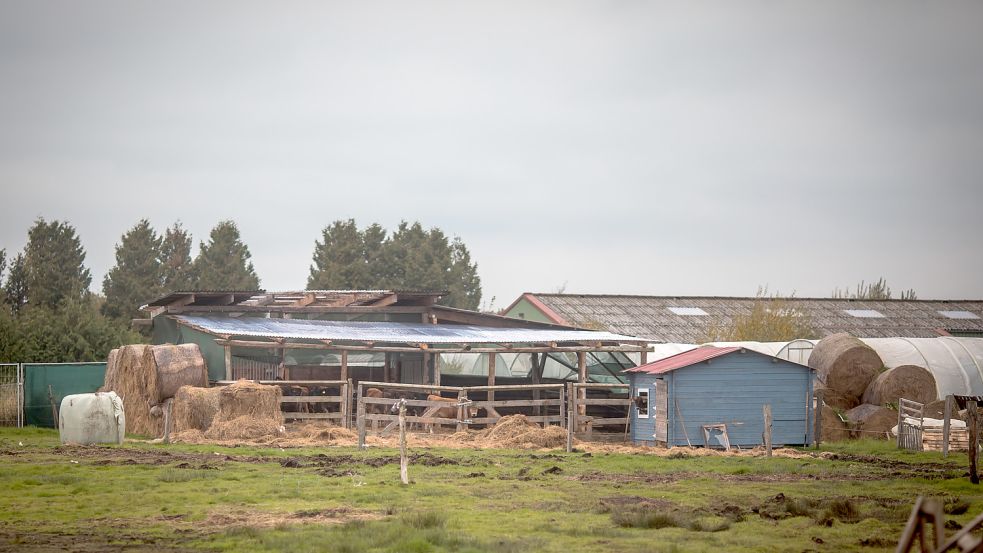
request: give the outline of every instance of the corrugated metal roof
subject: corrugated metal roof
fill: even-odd
[[[523,296],[534,297],[567,324],[608,330],[667,342],[696,343],[705,341],[711,324],[721,327],[728,327],[736,317],[749,315],[757,302],[770,300],[745,297],[689,297],[561,294],[537,293]],[[819,337],[844,331],[861,338],[890,337],[938,337],[940,329],[954,333],[965,332],[983,332],[983,300],[867,300],[824,298],[793,298],[781,298],[784,307],[806,316]],[[875,310],[884,318],[859,318],[849,315],[846,310]],[[946,317],[940,311],[962,311],[981,317],[976,319]],[[681,309],[696,308],[706,312],[707,316],[680,315],[672,311]]]
[[[173,317],[179,322],[196,327],[213,334],[222,335],[292,339],[379,342],[383,343],[470,344],[516,344],[562,342],[603,342],[628,343],[643,341],[636,337],[597,331],[518,328],[499,328],[465,325],[382,322],[307,320],[295,319],[276,319],[253,317],[224,317],[179,315]]]
[[[623,371],[629,373],[663,374],[671,371],[705,361],[744,349],[739,347],[726,347],[704,346],[689,351],[683,352],[667,358]]]

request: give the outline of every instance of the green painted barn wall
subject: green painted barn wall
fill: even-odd
[[[53,417],[48,387],[50,386],[53,399],[56,406],[60,407],[61,399],[68,395],[95,392],[103,385],[105,377],[106,362],[96,363],[24,364],[24,408],[25,424],[54,428],[58,426]]]
[[[523,296],[505,315],[505,316],[539,322],[550,323],[554,322],[548,318],[536,307]]]

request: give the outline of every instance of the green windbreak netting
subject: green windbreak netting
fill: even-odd
[[[104,382],[106,362],[99,363],[23,364],[24,374],[24,407],[25,425],[31,425],[49,427],[57,427],[57,421],[53,418],[52,402],[58,408],[63,397],[73,394],[95,392]],[[51,396],[49,400],[49,385]]]

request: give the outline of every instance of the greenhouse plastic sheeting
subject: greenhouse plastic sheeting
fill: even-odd
[[[861,338],[861,340],[877,352],[887,368],[905,365],[914,365],[924,367],[932,373],[936,380],[939,398],[943,398],[949,394],[964,395],[983,395],[983,338],[941,337],[937,338]]]
[[[52,414],[52,408],[48,393],[48,386],[51,385],[52,399],[57,407],[63,397],[73,394],[96,392],[104,383],[106,363],[101,363],[77,363],[35,364],[27,363],[23,364],[24,378],[24,409],[25,425],[31,425],[55,428],[57,423]]]

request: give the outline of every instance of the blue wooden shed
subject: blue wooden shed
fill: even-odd
[[[807,366],[738,347],[721,347],[705,346],[624,371],[628,376],[634,401],[630,416],[632,440],[635,444],[672,446],[704,445],[704,425],[725,425],[731,446],[751,447],[763,444],[764,427],[763,406],[770,403],[772,415],[772,445],[808,445],[813,439],[813,371]],[[719,430],[710,429],[710,446],[719,445]]]

